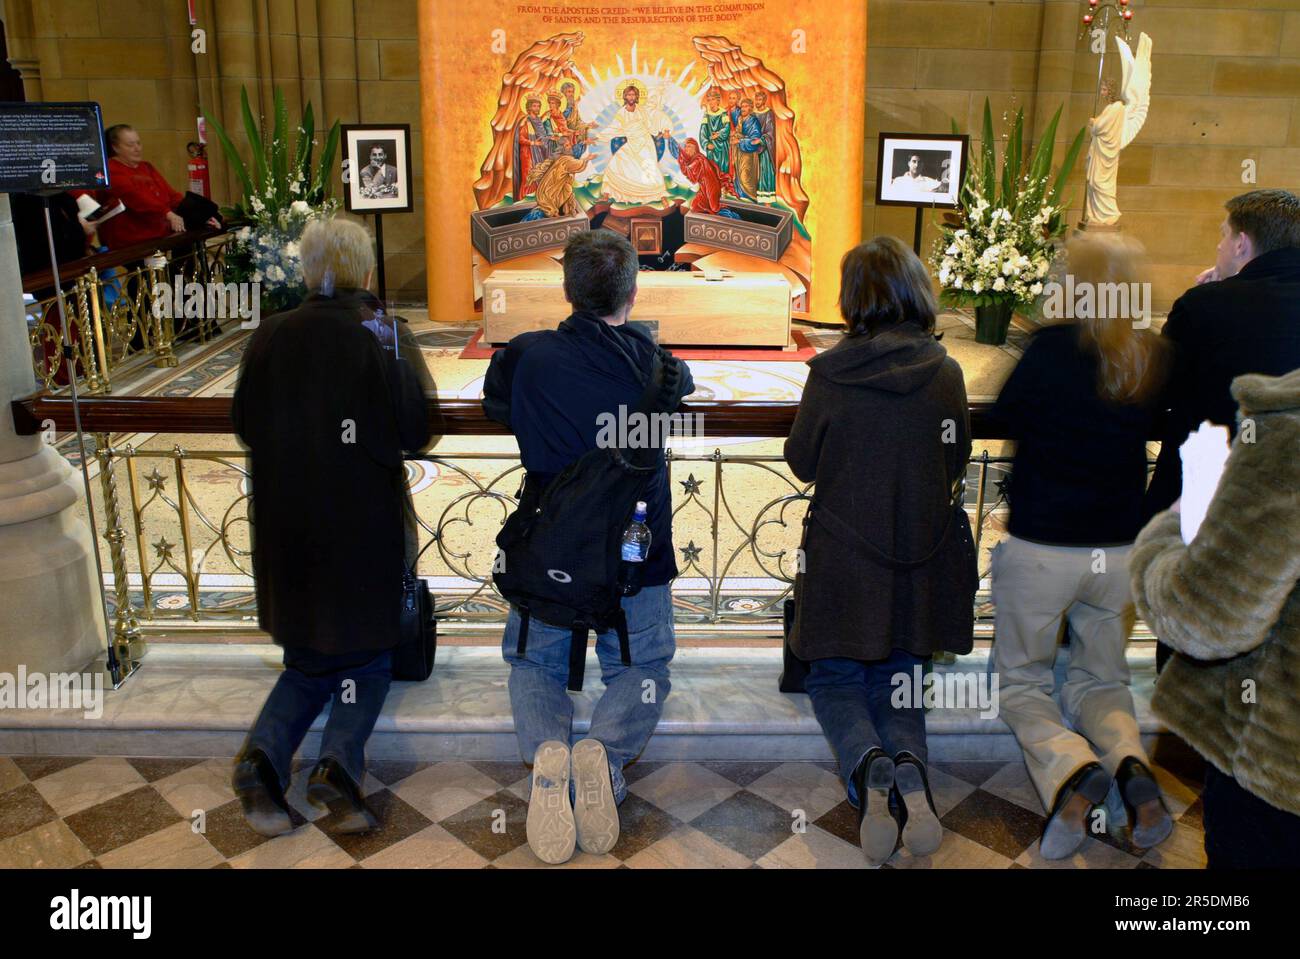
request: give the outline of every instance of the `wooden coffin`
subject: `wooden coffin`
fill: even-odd
[[[471,212],[471,237],[474,248],[490,263],[535,253],[548,249],[563,247],[570,236],[589,229],[589,221],[585,214],[520,222],[537,204],[532,202],[520,202],[507,206]]]
[[[722,205],[740,214],[741,219],[689,212],[684,213],[685,241],[725,249],[774,261],[780,260],[791,240],[793,225],[793,213],[780,208],[736,200],[726,200]]]
[[[721,271],[644,271],[638,274],[638,291],[631,318],[657,329],[657,340],[664,345],[691,346],[755,346],[783,348],[790,343],[791,287],[781,273],[736,273]],[[572,312],[562,289],[562,274],[556,271],[496,270],[484,281],[484,343],[503,344],[522,332],[556,328]]]

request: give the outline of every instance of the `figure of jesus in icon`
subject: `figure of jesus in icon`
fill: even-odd
[[[605,140],[610,142],[612,156],[603,173],[601,195],[617,202],[632,204],[659,202],[667,197],[665,177],[659,165],[666,140],[671,134],[671,123],[659,108],[657,102],[649,102],[644,110],[640,108],[640,89],[630,82],[623,90],[623,107],[617,110],[608,127],[596,134],[592,141]]]

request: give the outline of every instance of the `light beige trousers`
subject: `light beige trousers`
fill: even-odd
[[[995,636],[990,668],[999,675],[1000,714],[1021,744],[1032,783],[1049,811],[1061,785],[1082,765],[1099,760],[1112,777],[1124,758],[1131,756],[1150,764],[1141,744],[1130,688],[1125,649],[1135,618],[1129,576],[1131,546],[1102,548],[1049,546],[1009,537],[994,549],[992,564]],[[1071,635],[1068,672],[1056,703],[1053,667],[1063,623]]]

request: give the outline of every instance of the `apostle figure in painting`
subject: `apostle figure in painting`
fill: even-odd
[[[562,110],[562,97],[556,93],[552,93],[547,96],[548,110],[543,123],[547,139],[548,156],[554,156],[563,153],[571,155],[576,138],[569,126]]]
[[[528,181],[531,167],[548,158],[547,137],[545,121],[541,115],[541,101],[539,97],[531,96],[526,99],[526,115],[519,122],[516,129],[516,139],[514,153],[514,169],[516,176],[516,201],[526,196],[525,185]]]
[[[576,85],[572,82],[566,82],[561,85],[561,93],[564,99],[563,115],[569,129],[574,135],[574,143],[572,149],[572,155],[576,158],[581,158],[588,148],[586,140],[586,133],[590,125],[583,123],[577,106],[576,95]]]
[[[730,129],[728,165],[727,169],[734,175],[737,169],[737,159],[741,120],[741,109],[740,105],[741,95],[740,91],[732,90],[727,92],[727,106],[726,111]]]
[[[721,90],[716,86],[710,88],[705,98],[706,110],[701,124],[699,141],[704,147],[704,151],[722,173],[730,172],[730,158],[731,124],[728,115],[722,108],[722,99]]]
[[[761,130],[762,150],[759,154],[759,170],[756,199],[759,203],[772,204],[776,199],[775,152],[775,121],[773,112],[769,109],[767,92],[760,89],[755,94],[754,116],[758,119]]]
[[[754,112],[754,103],[750,98],[746,98],[740,101],[740,116],[737,143],[736,166],[734,173],[738,191],[743,197],[752,201],[757,198],[760,172],[760,157],[764,150],[763,132],[761,124]]]
[[[603,173],[601,194],[614,201],[629,204],[654,203],[667,198],[665,178],[659,164],[666,138],[670,136],[670,122],[653,103],[649,109],[639,109],[640,91],[636,85],[629,83],[623,90],[623,107],[617,111],[608,127],[596,135],[595,139],[610,141],[612,156]]]
[[[675,139],[668,140],[669,151],[678,161],[680,169],[687,179],[697,186],[697,192],[690,205],[690,210],[695,213],[711,214],[740,219],[737,213],[722,206],[723,192],[733,192],[732,176],[720,169],[718,164],[708,155],[701,152],[698,141],[688,137],[680,148]]]
[[[550,217],[578,215],[582,211],[573,191],[574,176],[588,165],[592,158],[590,154],[581,159],[566,153],[560,153],[531,168],[525,189],[535,193],[537,205],[524,219],[528,221]]]

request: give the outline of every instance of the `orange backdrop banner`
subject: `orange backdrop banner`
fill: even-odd
[[[467,3],[420,0],[420,31],[426,244],[431,319],[464,323],[481,313],[482,281],[496,268],[552,266],[564,239],[577,229],[608,228],[629,236],[645,264],[658,269],[723,268],[784,273],[791,284],[794,313],[825,322],[838,322],[838,259],[861,239],[867,23],[865,0],[662,0],[658,3],[483,0]]]

